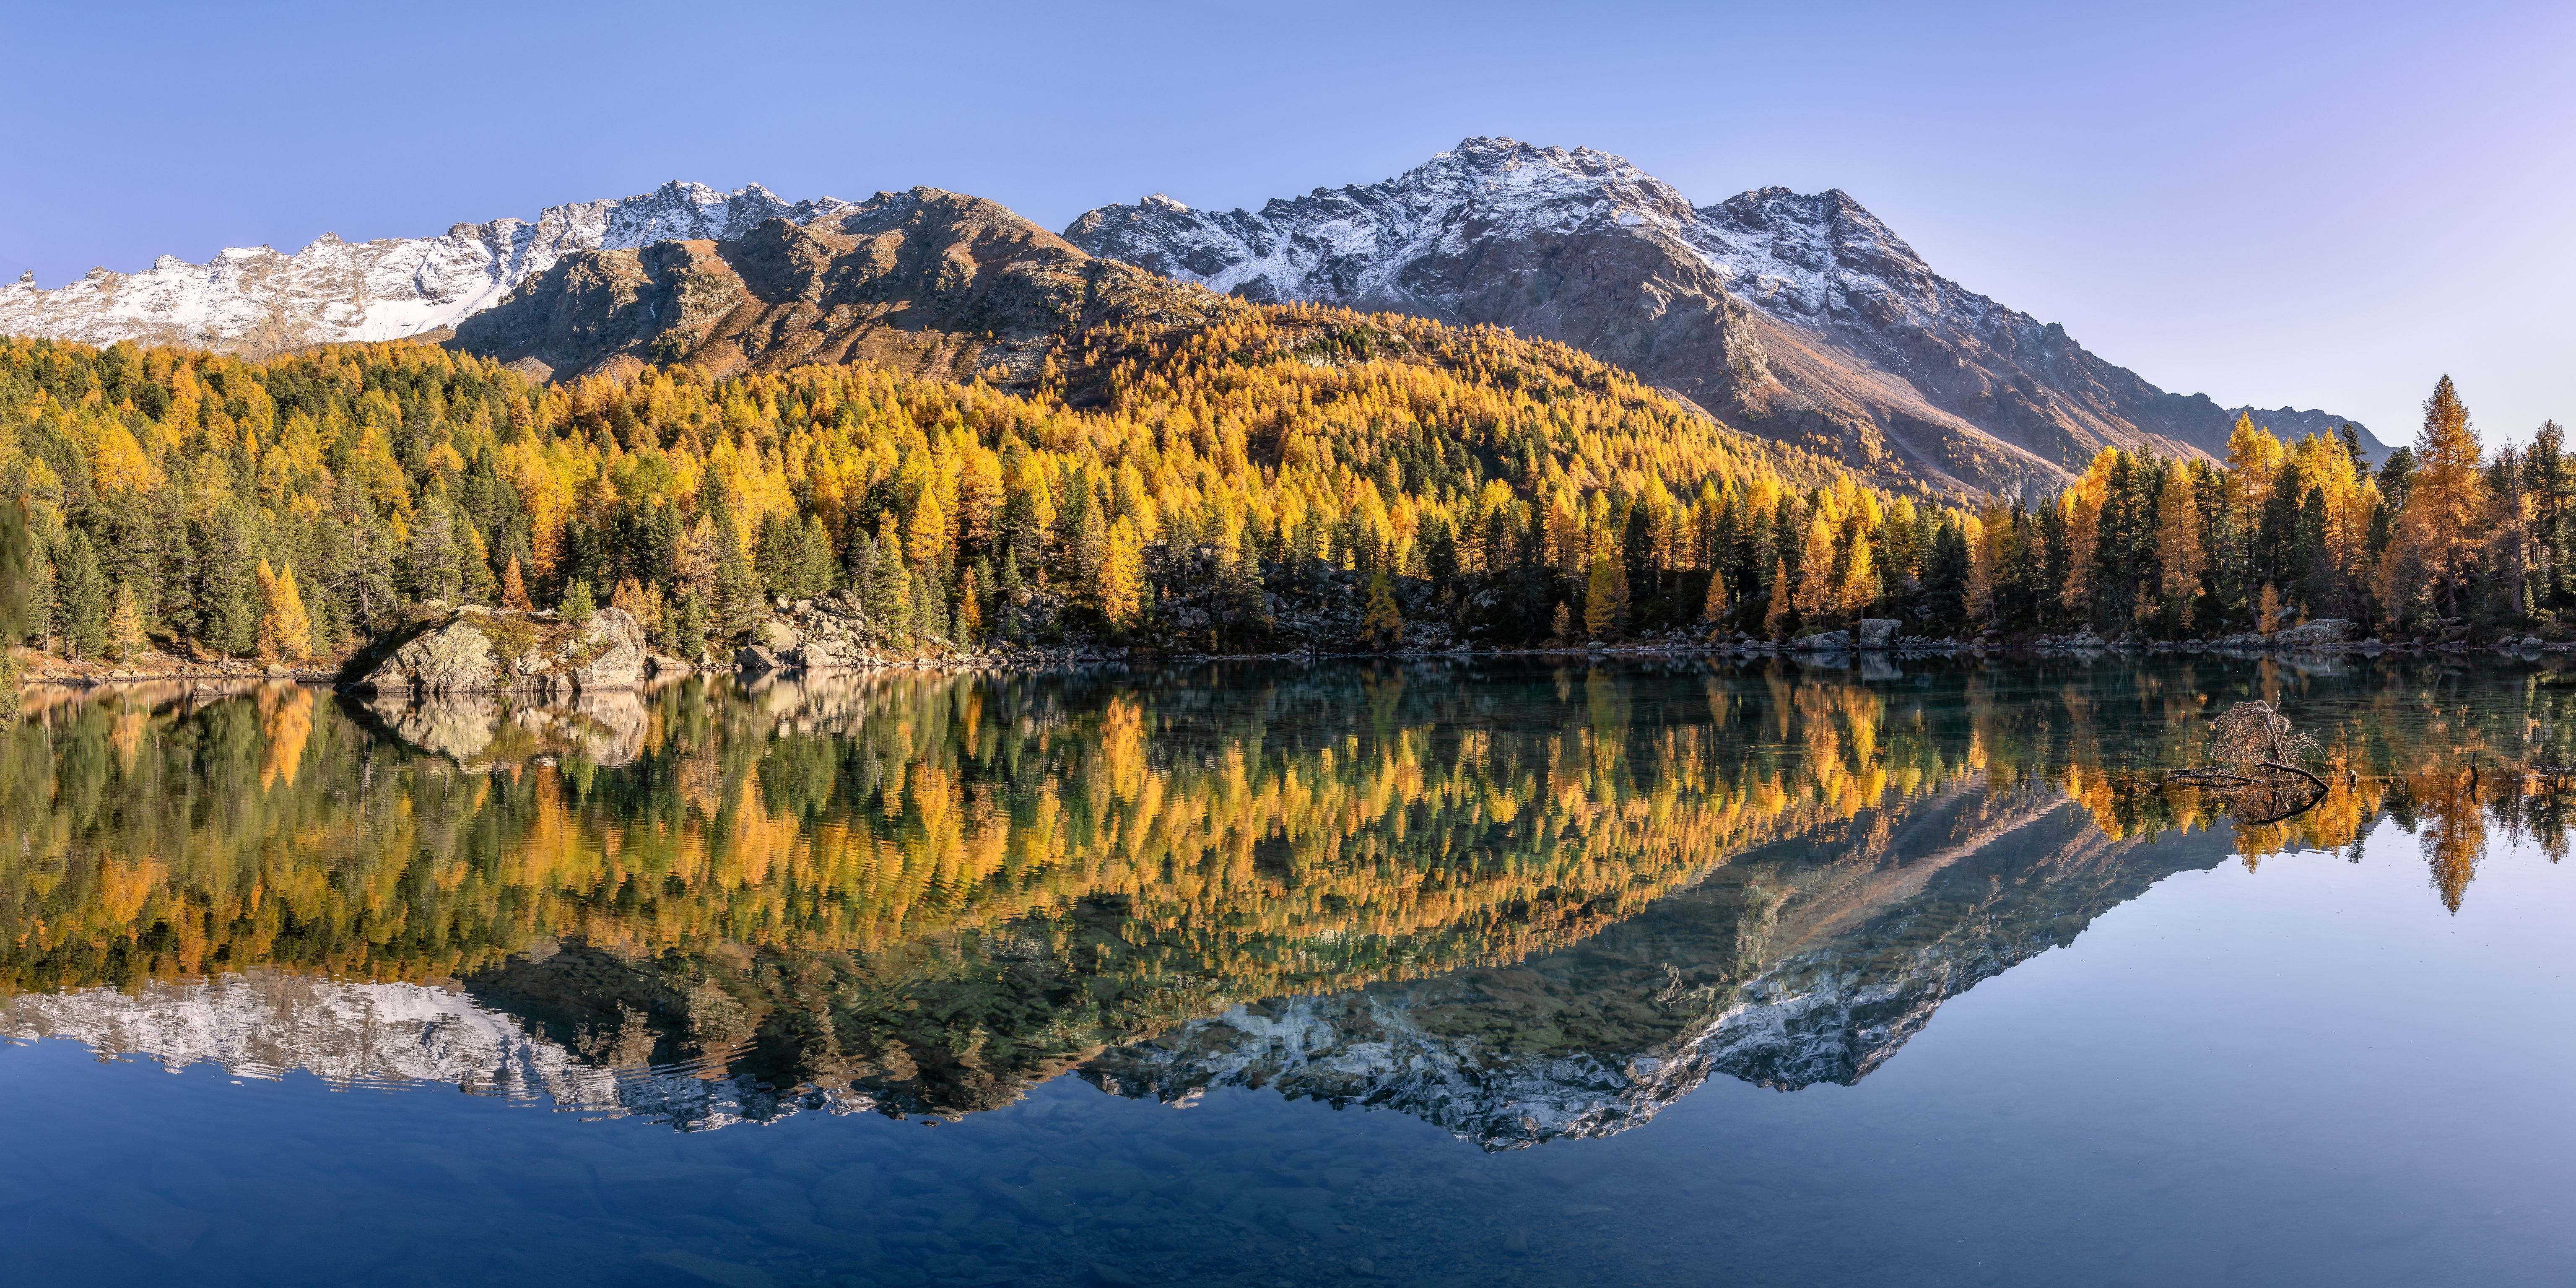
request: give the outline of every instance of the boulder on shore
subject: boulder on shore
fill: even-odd
[[[1801,651],[1843,651],[1851,648],[1851,634],[1846,631],[1830,631],[1799,637],[1790,644],[1790,648]]]
[[[550,692],[562,689],[598,690],[632,688],[641,681],[646,653],[642,628],[629,613],[613,607],[597,610],[586,626],[576,627],[547,616],[470,605],[441,611],[354,682],[356,687],[382,694],[407,693],[420,696],[505,691]]]
[[[2275,632],[2271,639],[2275,647],[2298,648],[2340,643],[2349,637],[2356,623],[2346,619],[2320,618],[2300,625]]]
[[[1901,619],[1863,619],[1857,623],[1857,642],[1859,648],[1867,650],[1883,650],[1892,646],[1902,625]]]

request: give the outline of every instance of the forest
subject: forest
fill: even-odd
[[[1103,327],[1068,335],[1033,386],[941,382],[857,364],[715,380],[686,364],[552,387],[432,346],[344,345],[258,362],[202,351],[0,339],[0,495],[12,496],[9,636],[66,657],[332,658],[398,625],[411,603],[615,604],[636,614],[660,649],[695,658],[745,636],[770,601],[846,590],[897,643],[1172,641],[1167,603],[1217,604],[1179,642],[1210,653],[1276,648],[1278,595],[1334,567],[1367,585],[1366,644],[1400,648],[1410,617],[1500,645],[1610,641],[1672,631],[1779,639],[1891,615],[1922,636],[2062,632],[2186,639],[2340,616],[2386,638],[2550,629],[2576,601],[2565,566],[2572,484],[2559,427],[2487,454],[2447,376],[2428,399],[2419,440],[2372,469],[2351,435],[2289,442],[2240,419],[2223,462],[2106,450],[2061,494],[1956,504],[1871,490],[1828,461],[1729,431],[1571,348],[1502,331],[1307,306],[1272,306],[1198,328]]]

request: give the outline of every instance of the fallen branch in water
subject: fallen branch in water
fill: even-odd
[[[2218,770],[2198,769],[2184,769],[2169,772],[2168,781],[2179,780],[2190,782],[2212,782],[2223,781],[2241,784],[2253,784],[2256,780],[2245,776]]]
[[[2262,767],[2294,774],[2307,779],[2321,792],[2328,790],[2324,780],[2307,770],[2291,765],[2266,760],[2258,762]]]

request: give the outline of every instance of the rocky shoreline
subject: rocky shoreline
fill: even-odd
[[[640,688],[658,681],[695,674],[779,675],[922,671],[1032,672],[1177,662],[1355,659],[1406,660],[1476,657],[1579,657],[1846,658],[1852,655],[2001,658],[2014,656],[2211,654],[2244,657],[2281,654],[2545,653],[2576,650],[2576,644],[2515,635],[2492,641],[2350,639],[2356,623],[2325,618],[2265,635],[2249,632],[2176,641],[2078,633],[2007,638],[1993,632],[1968,640],[1905,635],[1894,619],[1866,619],[1854,628],[1772,642],[1741,633],[1723,639],[1677,630],[1620,641],[1517,648],[1462,642],[1381,650],[1324,647],[1229,653],[1078,643],[1048,647],[1012,644],[900,646],[875,635],[851,606],[831,599],[782,603],[731,656],[688,661],[649,650],[641,626],[620,609],[599,609],[585,626],[561,622],[555,613],[432,605],[415,625],[337,665],[294,667],[248,660],[195,662],[155,652],[121,663],[72,662],[22,653],[21,687],[184,681],[202,684],[277,682],[333,686],[384,697],[466,694],[564,695]]]

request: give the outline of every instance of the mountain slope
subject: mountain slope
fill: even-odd
[[[534,222],[511,218],[453,226],[442,236],[347,243],[328,233],[292,255],[263,247],[226,249],[203,265],[164,255],[143,273],[121,274],[100,267],[60,289],[41,289],[28,276],[0,288],[0,331],[105,345],[122,340],[229,347],[249,336],[275,310],[283,324],[281,338],[298,342],[390,340],[451,328],[571,253],[647,246],[666,239],[732,238],[773,217],[800,224],[850,207],[836,198],[789,203],[757,184],[729,193],[692,183],[670,182],[650,194],[546,208]]]
[[[1938,276],[1893,232],[1839,190],[1808,196],[1770,187],[1701,207],[1616,155],[1475,138],[1392,180],[1268,202],[1259,211],[1199,212],[1161,195],[1087,212],[1066,229],[1067,240],[1092,252],[1250,298],[1307,300],[1505,326],[1576,345],[1762,434],[1832,453],[1885,482],[1959,492],[2061,484],[2103,446],[2148,444],[2164,454],[2219,453],[2238,410],[2164,391],[2081,348],[2057,324],[2044,324]],[[2339,418],[2287,409],[2257,417],[2286,431],[2334,427]]]
[[[1060,328],[1077,321],[1202,322],[1247,311],[1241,302],[1094,257],[991,201],[917,187],[804,221],[772,217],[737,235],[578,252],[523,282],[497,305],[462,322],[451,347],[510,363],[537,378],[626,373],[649,362],[687,360],[720,376],[806,364],[868,360],[912,374],[965,378],[999,365],[1011,380],[1035,380]]]

